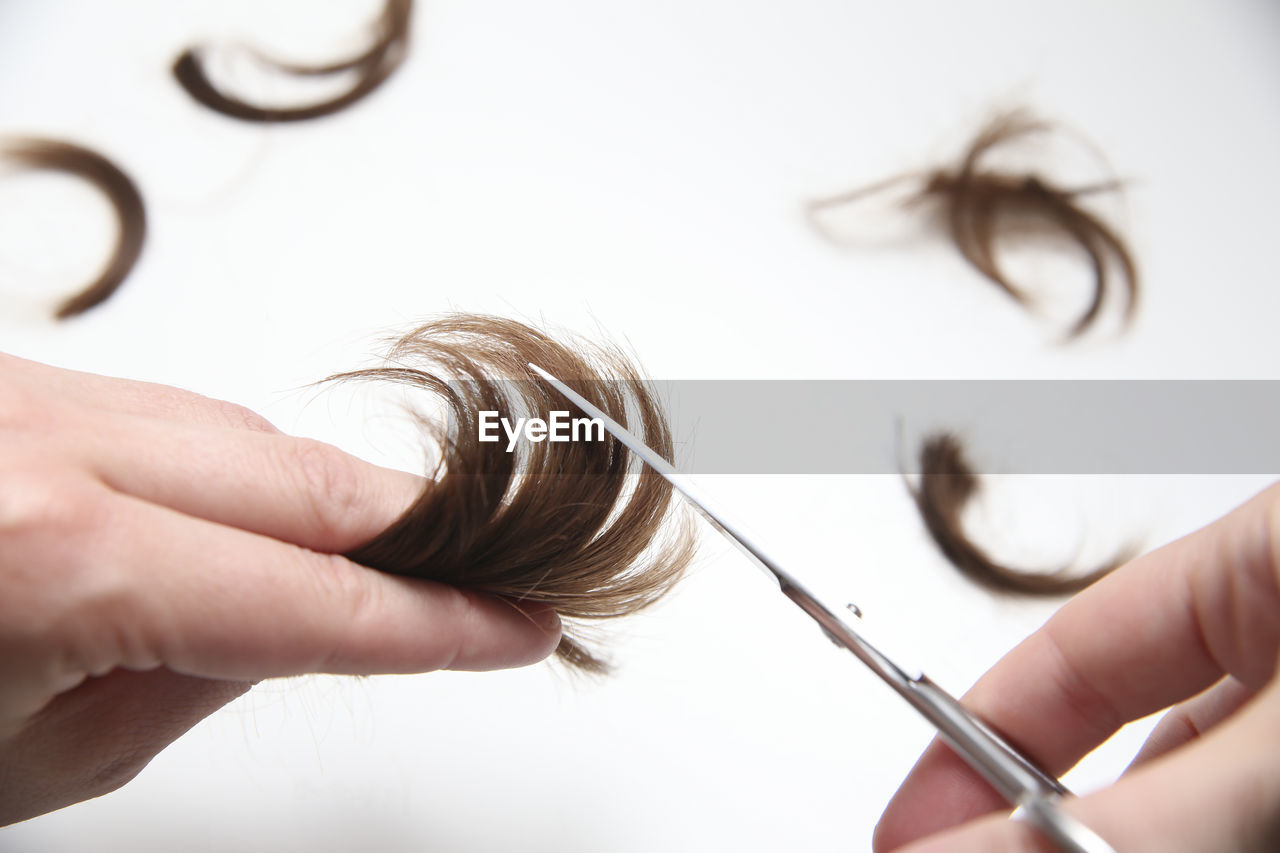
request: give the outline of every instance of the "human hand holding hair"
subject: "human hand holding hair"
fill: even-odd
[[[68,371],[0,354],[0,826],[108,792],[130,780],[166,745],[260,679],[307,673],[407,673],[440,669],[485,670],[530,664],[552,653],[560,638],[560,621],[552,609],[369,570],[341,556],[387,528],[423,491],[424,479],[363,462],[322,443],[285,436],[253,411],[177,389]]]
[[[1123,853],[1179,851],[1206,853],[1280,850],[1280,679],[1276,679],[1280,637],[1280,487],[1278,483],[1211,525],[1127,564],[1079,595],[988,672],[963,701],[1050,772],[1059,776],[1125,723],[1172,705],[1124,776],[1114,785],[1063,806]],[[928,748],[884,813],[873,840],[875,853],[978,853],[1054,850],[1028,825],[1006,819],[1008,805],[944,745],[936,741]]]

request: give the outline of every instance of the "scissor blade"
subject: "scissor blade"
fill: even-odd
[[[666,479],[683,492],[679,482],[675,482],[683,477],[675,467],[641,440],[610,417],[602,410],[555,377],[535,364],[529,362],[528,367],[542,377],[587,414],[602,421],[607,430]]]
[[[791,574],[782,568],[751,540],[720,510],[714,509],[711,503],[696,487],[694,483],[637,437],[567,385],[531,362],[529,367],[587,414],[599,419],[606,429],[668,481],[704,518],[772,579],[783,593],[821,626],[826,634],[851,651],[883,677],[895,679],[899,685],[921,674],[917,668],[902,663],[902,658],[892,660],[879,650],[887,647],[883,636],[873,643],[866,638],[867,626],[863,622],[855,629],[848,621],[848,610],[823,601],[811,592]]]
[[[738,527],[728,520],[724,513],[713,508],[707,499],[686,476],[644,442],[576,391],[535,364],[529,362],[528,367],[544,379],[588,415],[601,421],[605,429],[667,481],[715,528],[725,536],[778,584],[795,584],[794,579],[741,533]]]

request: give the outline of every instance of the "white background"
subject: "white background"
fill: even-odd
[[[1276,200],[1280,195],[1280,8],[1268,0],[1092,2],[602,2],[435,0],[418,4],[409,61],[375,97],[329,120],[272,128],[234,122],[194,106],[166,74],[174,54],[201,37],[245,39],[293,58],[327,58],[357,45],[374,0],[211,2],[7,0],[0,8],[0,132],[64,136],[103,150],[139,180],[153,224],[140,266],[111,301],[75,322],[53,324],[49,308],[91,275],[111,241],[110,218],[91,192],[67,180],[14,175],[0,181],[0,349],[56,365],[179,385],[256,408],[284,429],[324,439],[384,464],[414,465],[404,434],[356,397],[298,390],[331,372],[370,363],[381,335],[445,310],[491,312],[627,342],[655,378],[1277,378]],[[891,693],[829,644],[727,547],[708,536],[692,577],[660,608],[616,628],[617,677],[583,684],[545,665],[508,673],[358,679],[313,677],[266,684],[191,731],[120,792],[0,832],[2,850],[617,851],[868,849],[871,827],[930,733]],[[1133,331],[1057,347],[1054,323],[1030,319],[935,237],[870,250],[832,246],[802,216],[804,201],[954,157],[993,110],[1022,103],[1092,139],[1129,188],[1101,208],[1127,232],[1143,275],[1142,305]],[[957,693],[1050,614],[1054,605],[995,599],[963,583],[930,546],[896,477],[721,478],[708,481],[789,567],[843,593],[914,644],[931,676]],[[1130,538],[1152,546],[1194,529],[1260,488],[1266,477],[1006,480],[993,485],[983,521],[1037,559],[1099,553]],[[1133,731],[1069,778],[1083,790],[1106,783],[1122,769],[1142,735]],[[1023,262],[1061,285],[1069,316],[1088,286],[1083,267],[1070,259]],[[243,74],[248,91],[278,94],[269,81]],[[820,426],[829,441],[858,425]]]

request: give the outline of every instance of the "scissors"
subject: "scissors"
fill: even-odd
[[[599,418],[605,429],[667,481],[690,502],[694,509],[776,582],[782,594],[815,620],[831,641],[851,652],[932,724],[949,746],[1010,803],[1023,811],[1028,821],[1064,853],[1116,853],[1113,847],[1084,824],[1057,808],[1061,799],[1072,795],[1058,779],[1042,770],[922,672],[899,656],[889,657],[884,641],[874,642],[859,610],[853,605],[833,608],[819,599],[788,572],[778,565],[721,511],[714,508],[689,479],[647,445],[574,390],[532,362],[527,366],[592,418]]]

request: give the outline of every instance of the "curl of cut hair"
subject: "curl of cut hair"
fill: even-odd
[[[927,530],[940,551],[967,578],[988,589],[1029,595],[1050,596],[1075,593],[1090,585],[1132,557],[1127,550],[1087,572],[1081,572],[1069,566],[1049,571],[1030,571],[1005,565],[992,559],[982,547],[972,541],[964,530],[963,511],[978,493],[980,484],[965,457],[959,441],[953,435],[937,434],[927,438],[921,447],[919,460],[921,473],[918,486],[910,491]]]
[[[55,316],[59,319],[67,319],[83,313],[103,302],[115,292],[132,270],[141,254],[147,232],[147,222],[144,201],[134,181],[116,165],[99,153],[64,141],[25,138],[0,141],[0,158],[27,168],[63,172],[87,181],[104,195],[113,209],[117,223],[117,239],[113,250],[105,266],[96,279],[78,293],[64,300],[56,309]]]
[[[356,78],[351,87],[340,95],[316,103],[276,107],[253,104],[218,89],[207,76],[203,59],[204,48],[198,46],[185,50],[174,63],[172,70],[175,79],[194,100],[219,113],[245,121],[271,123],[302,121],[330,115],[359,101],[379,87],[404,61],[408,45],[412,0],[386,0],[383,10],[374,23],[372,44],[364,51],[353,57],[327,64],[316,65],[289,63],[255,52],[258,60],[275,71],[301,78],[327,77],[340,74],[352,74]]]
[[[497,411],[502,418],[574,408],[553,387],[531,376],[530,361],[561,378],[669,460],[674,447],[664,413],[639,372],[619,350],[578,342],[568,346],[527,325],[494,316],[449,315],[410,332],[393,344],[386,366],[338,374],[330,379],[386,380],[431,392],[447,403],[449,426],[420,417],[441,456],[427,487],[409,510],[385,531],[347,556],[372,568],[552,606],[563,619],[564,635],[556,654],[579,672],[605,673],[609,665],[582,640],[592,623],[631,614],[653,604],[677,582],[695,552],[691,516],[674,500],[670,485],[649,468],[631,460],[627,449],[607,433],[602,441],[520,442],[518,453],[508,453],[504,442],[479,442],[479,411]]]
[[[1007,172],[985,166],[983,160],[995,149],[1031,134],[1053,131],[1053,126],[1016,111],[996,117],[979,133],[954,169],[938,169],[922,174],[905,174],[847,193],[812,203],[810,213],[856,201],[906,181],[917,181],[920,188],[906,198],[907,207],[932,202],[941,209],[951,241],[965,258],[979,272],[1022,306],[1031,303],[1027,291],[1009,278],[996,259],[997,242],[1026,235],[1032,226],[1076,245],[1088,256],[1093,276],[1093,292],[1089,304],[1067,332],[1068,340],[1082,335],[1097,321],[1112,284],[1118,276],[1124,293],[1123,324],[1131,323],[1138,302],[1138,274],[1128,246],[1112,227],[1079,205],[1081,196],[1120,189],[1120,181],[1113,180],[1076,188],[1063,188],[1036,174]]]

